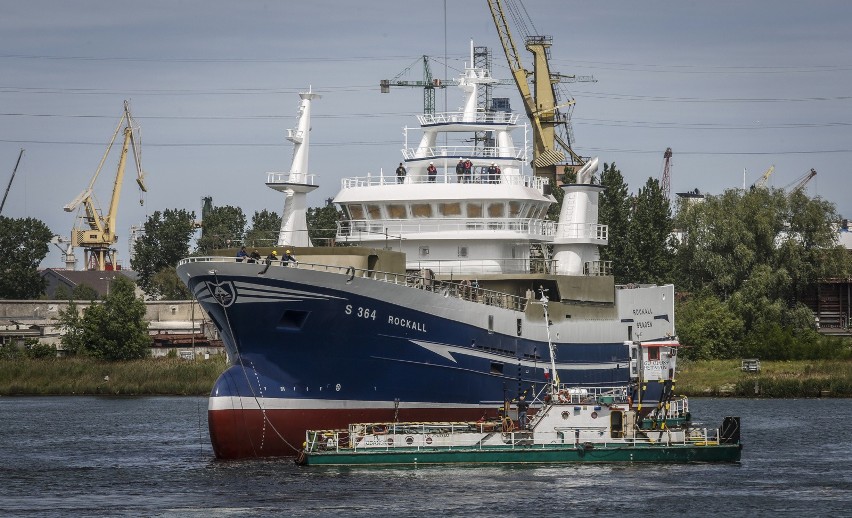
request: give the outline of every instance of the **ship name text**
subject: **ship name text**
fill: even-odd
[[[427,332],[424,323],[406,319],[389,315],[388,318],[388,323],[392,325],[398,326],[423,332]]]

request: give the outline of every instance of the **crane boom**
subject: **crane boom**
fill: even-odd
[[[529,36],[525,38],[525,48],[533,54],[534,64],[532,72],[524,68],[517,46],[512,36],[501,0],[487,0],[489,8],[511,72],[533,130],[533,159],[532,164],[536,175],[550,178],[553,183],[557,177],[556,164],[566,161],[566,151],[572,160],[571,165],[582,166],[586,162],[571,149],[569,119],[568,114],[560,112],[560,108],[568,107],[574,104],[573,100],[560,104],[555,86],[566,78],[569,82],[580,81],[595,81],[590,76],[565,76],[551,72],[549,62],[549,50],[552,44],[552,38],[548,36]],[[559,126],[567,130],[568,135],[563,139],[556,131]],[[530,85],[530,75],[535,89]]]
[[[790,192],[795,193],[800,192],[817,173],[812,167],[809,172],[806,173],[795,182]]]
[[[15,177],[16,172],[21,161],[25,149],[21,149],[10,179],[4,194],[3,200],[0,204],[0,213],[1,215],[4,206],[13,181]]]
[[[129,103],[124,101],[124,112],[101,160],[87,188],[63,209],[69,212],[79,208],[81,213],[71,235],[71,247],[84,247],[86,268],[100,271],[115,268],[115,251],[112,247],[117,241],[116,225],[118,206],[126,164],[128,151],[132,149],[137,171],[137,183],[143,192],[147,191],[144,182],[144,174],[141,168],[141,154],[134,135],[136,131],[130,111]],[[122,127],[124,125],[124,138],[107,213],[102,215],[95,202],[93,192],[94,185]]]
[[[769,177],[774,173],[775,167],[773,163],[753,185],[753,187],[758,188],[766,188]]]

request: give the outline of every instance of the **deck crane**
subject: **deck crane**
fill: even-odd
[[[549,59],[549,50],[553,39],[549,36],[526,36],[524,47],[534,55],[534,67],[532,73],[524,68],[516,45],[510,31],[502,0],[488,0],[489,7],[514,80],[522,99],[526,113],[533,127],[533,142],[534,148],[532,164],[536,175],[550,178],[554,184],[557,177],[557,165],[569,159],[568,166],[583,166],[586,161],[572,150],[568,114],[559,110],[574,105],[573,99],[560,104],[556,85],[566,79],[576,78],[576,76],[564,76],[550,72]],[[557,127],[566,130],[566,137],[560,136],[557,132]],[[534,95],[530,85],[529,77],[533,77]],[[579,80],[596,81],[592,78],[583,78]]]
[[[797,179],[792,183],[785,187],[785,190],[789,189],[789,193],[792,194],[800,192],[817,173],[812,167],[807,173]]]
[[[79,208],[77,223],[72,229],[71,240],[71,247],[84,247],[85,269],[102,271],[117,269],[113,245],[117,242],[116,225],[117,211],[124,174],[128,151],[132,149],[137,172],[137,184],[142,192],[147,192],[144,180],[144,174],[141,167],[141,150],[138,136],[134,139],[134,133],[138,134],[139,130],[130,113],[129,101],[124,101],[124,112],[101,160],[87,188],[68,204],[63,207],[66,212],[71,212]],[[113,187],[112,196],[108,210],[105,215],[95,204],[93,189],[95,183],[122,127],[124,124],[124,139]]]
[[[774,164],[768,168],[758,180],[756,180],[752,186],[752,188],[766,188],[769,177],[773,174],[775,168]]]

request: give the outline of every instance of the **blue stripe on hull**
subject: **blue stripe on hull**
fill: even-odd
[[[364,297],[348,294],[343,298],[330,290],[311,287],[312,298],[270,303],[234,304],[224,309],[209,299],[201,303],[220,329],[232,358],[239,358],[251,372],[251,376],[235,375],[216,391],[220,393],[237,388],[233,395],[252,396],[262,389],[264,397],[423,401],[454,403],[495,402],[546,382],[545,369],[549,367],[548,343],[490,332],[482,328]],[[559,345],[556,355],[560,362],[577,366],[559,372],[560,381],[574,385],[621,385],[627,383],[629,374],[628,347],[621,343],[582,344],[572,343]],[[307,291],[305,287],[269,280],[269,290]],[[368,310],[358,316],[359,308]]]

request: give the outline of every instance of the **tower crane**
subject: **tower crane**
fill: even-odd
[[[68,204],[63,207],[66,212],[72,212],[79,208],[77,221],[72,229],[71,240],[71,247],[83,247],[86,269],[100,271],[117,269],[115,258],[116,251],[112,246],[117,242],[116,225],[117,211],[123,180],[128,151],[132,149],[137,172],[137,184],[142,192],[147,192],[144,180],[144,175],[141,165],[141,143],[134,133],[138,134],[139,129],[130,113],[129,101],[124,101],[124,112],[101,160],[87,188]],[[122,127],[124,124],[124,140],[114,181],[112,195],[108,210],[105,215],[95,203],[93,189],[95,183]]]
[[[532,73],[525,69],[508,25],[502,0],[488,0],[489,7],[514,80],[522,99],[526,113],[531,122],[533,130],[533,167],[537,176],[545,176],[555,182],[557,175],[556,165],[570,159],[567,165],[582,166],[586,161],[572,150],[571,145],[569,115],[559,110],[573,106],[573,99],[560,104],[556,85],[564,80],[596,81],[590,77],[564,76],[551,72],[549,64],[549,51],[553,39],[549,36],[526,36],[524,47],[534,55],[534,67]],[[557,133],[557,128],[561,128],[566,136],[562,137]],[[534,92],[530,85],[529,77],[532,77]]]
[[[400,78],[414,67],[414,62],[393,78],[389,80],[385,79],[380,81],[380,85],[381,93],[389,93],[391,86],[402,86],[423,88],[424,92],[424,114],[434,114],[435,110],[435,89],[444,88],[448,85],[458,84],[456,80],[433,79],[429,63],[429,57],[425,54],[415,62],[422,60],[423,68],[423,81],[415,81],[401,80]]]
[[[661,189],[666,199],[669,200],[671,192],[671,161],[673,154],[672,150],[669,146],[664,153],[664,161],[663,172],[661,182]]]

